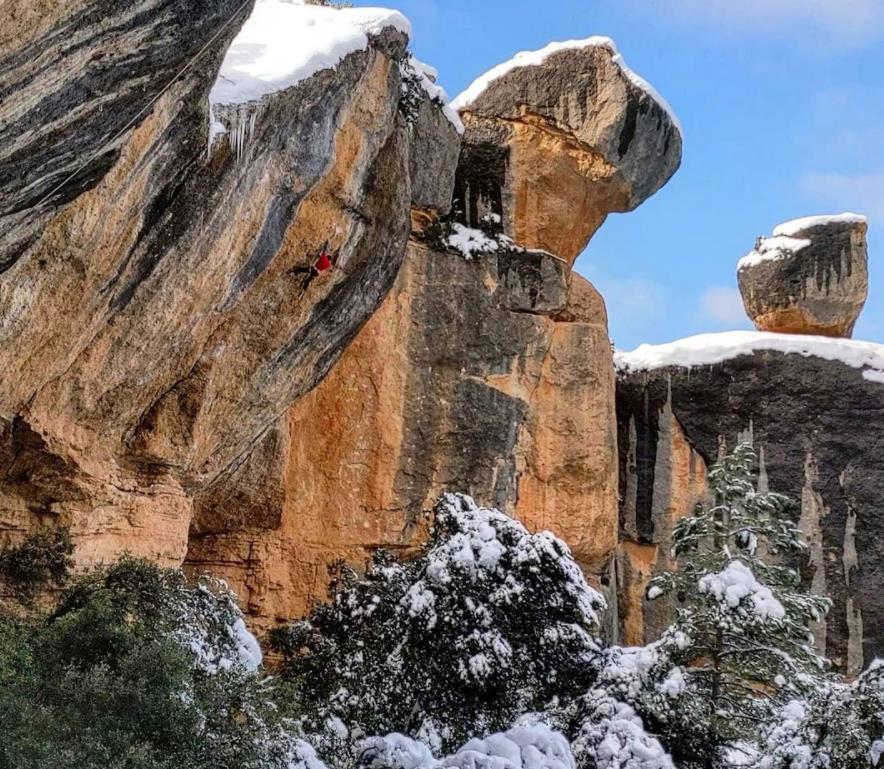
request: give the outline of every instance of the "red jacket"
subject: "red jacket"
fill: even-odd
[[[333,266],[330,256],[326,251],[322,251],[322,252],[314,264],[314,269],[319,273],[325,272]]]

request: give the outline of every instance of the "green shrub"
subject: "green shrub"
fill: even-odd
[[[381,552],[363,577],[343,568],[332,585],[333,602],[316,607],[307,620],[275,631],[270,643],[284,658],[282,674],[294,684],[305,723],[327,758],[343,766],[359,736],[395,731],[424,740],[437,751],[453,751],[471,736],[508,728],[519,715],[586,692],[594,677],[592,663],[599,650],[593,635],[604,600],[587,583],[565,544],[547,532],[531,535],[522,524],[496,510],[478,507],[468,496],[445,494],[438,504],[430,540],[418,558],[403,562]]]
[[[0,769],[288,769],[299,744],[284,728],[269,704],[269,683],[260,670],[260,651],[245,627],[233,596],[217,582],[188,585],[180,572],[163,570],[142,561],[128,559],[80,578],[64,592],[52,614],[27,620],[0,617]]]
[[[19,545],[8,547],[0,553],[0,581],[8,585],[18,598],[27,602],[31,600],[42,587],[61,586],[67,582],[73,562],[71,558],[73,546],[68,529],[61,527],[48,532],[43,532],[32,535]]]

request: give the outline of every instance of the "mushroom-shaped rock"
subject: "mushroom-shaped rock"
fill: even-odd
[[[679,123],[664,100],[644,81],[627,68],[610,38],[596,38],[553,44],[539,51],[522,53],[485,74],[453,101],[466,126],[455,191],[463,223],[476,228],[490,215],[500,216],[503,231],[521,246],[546,250],[573,262],[609,213],[631,211],[662,187],[679,167],[683,142]]]
[[[747,313],[758,330],[849,338],[867,297],[868,282],[866,233],[867,219],[854,213],[841,215],[809,217],[788,222],[778,226],[770,238],[758,238],[755,249],[738,262],[738,282]]]

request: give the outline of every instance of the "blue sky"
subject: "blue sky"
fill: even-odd
[[[884,274],[878,274],[878,245],[884,243],[884,145],[884,0],[387,0],[413,20],[415,54],[440,69],[440,83],[454,96],[484,71],[521,50],[540,48],[548,42],[600,34],[613,36],[630,67],[651,82],[673,106],[686,130],[683,166],[665,188],[631,214],[612,215],[577,262],[577,270],[593,281],[607,299],[612,337],[619,348],[630,349],[642,342],[663,342],[694,333],[749,327],[736,292],[735,263],[753,245],[756,235],[768,234],[778,222],[804,215],[853,211],[870,215],[870,296],[854,337],[884,342]]]

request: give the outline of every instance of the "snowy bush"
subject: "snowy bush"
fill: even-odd
[[[571,745],[577,767],[581,769],[674,769],[673,762],[656,737],[647,733],[642,720],[631,707],[613,698],[604,691],[597,689],[587,694],[580,703],[579,731]]]
[[[61,597],[51,615],[21,619],[0,616],[0,766],[21,769],[97,769],[115,765],[129,769],[215,769],[220,766],[241,769],[321,769],[307,750],[285,727],[268,701],[271,697],[270,682],[259,675],[260,648],[247,630],[233,596],[218,582],[188,585],[180,572],[163,570],[141,561],[127,559],[79,578]]]
[[[397,730],[411,737],[419,737],[442,752],[451,751],[470,736],[508,727],[521,713],[542,709],[551,699],[583,695],[595,676],[592,664],[600,649],[592,636],[604,599],[588,585],[566,545],[549,533],[530,534],[520,523],[498,511],[477,506],[468,496],[445,495],[437,505],[430,540],[419,557],[402,563],[381,552],[362,577],[343,569],[332,585],[332,602],[315,608],[308,620],[273,633],[272,642],[284,658],[284,675],[297,684],[306,724],[316,733],[324,733],[328,718],[338,718],[350,731],[349,739]]]
[[[428,747],[423,743],[398,733],[392,733],[382,737],[377,736],[365,739],[359,745],[357,749],[358,757],[357,766],[361,769],[428,769],[439,764]]]
[[[506,731],[479,738],[474,737],[452,754],[441,759],[436,759],[424,744],[397,733],[366,739],[359,747],[358,769],[515,769],[574,769],[575,765],[569,744],[565,736],[542,723],[528,723],[514,726]]]
[[[877,661],[851,685],[840,681],[815,679],[812,694],[805,700],[792,700],[779,710],[774,719],[763,727],[754,769],[867,769],[871,766],[878,766],[884,749],[884,663]]]
[[[495,734],[481,739],[473,738],[456,752],[441,762],[442,766],[457,769],[573,769],[574,763],[569,744],[563,735],[542,724],[514,726],[505,732]]]

